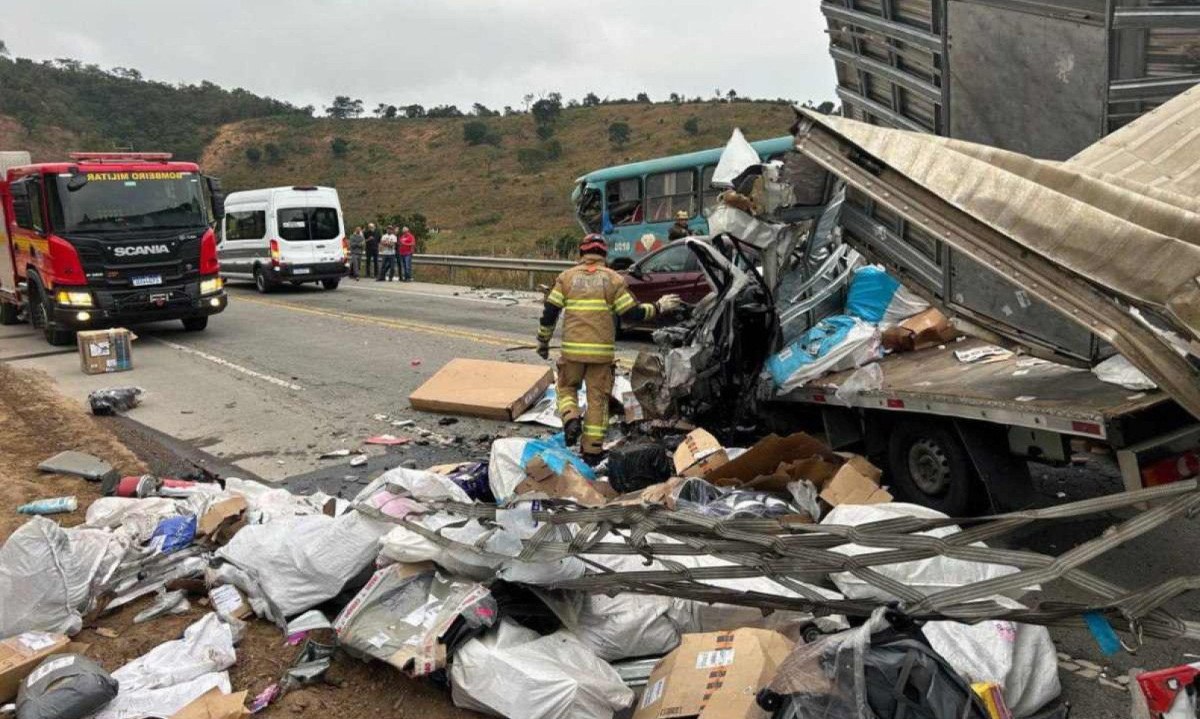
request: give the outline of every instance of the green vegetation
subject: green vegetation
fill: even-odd
[[[628,144],[631,138],[631,129],[628,123],[621,121],[611,123],[608,127],[608,136],[610,143],[619,148]]]
[[[193,85],[146,81],[138,71],[126,68],[103,69],[98,66],[67,58],[38,63],[26,58],[10,59],[0,52],[0,115],[12,117],[23,130],[21,149],[30,149],[38,160],[60,159],[52,151],[129,149],[144,151],[170,151],[179,159],[197,160],[223,124],[251,118],[305,113],[288,103],[258,96],[242,89],[226,90],[208,82]]]
[[[684,122],[683,127],[684,131],[689,135],[695,136],[695,135],[699,134],[699,122],[696,117],[692,117]]]

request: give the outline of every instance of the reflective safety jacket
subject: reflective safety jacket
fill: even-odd
[[[548,342],[553,334],[559,315],[563,315],[562,358],[568,361],[584,363],[611,363],[615,355],[615,314],[634,322],[644,322],[653,318],[656,311],[654,305],[637,303],[621,275],[605,266],[603,257],[599,255],[584,255],[580,263],[560,274],[546,299],[538,336],[539,340]]]

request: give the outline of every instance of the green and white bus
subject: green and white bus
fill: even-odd
[[[578,178],[572,197],[578,221],[585,232],[601,232],[609,239],[609,264],[619,268],[628,265],[649,248],[638,241],[645,235],[652,234],[664,242],[678,211],[686,211],[690,217],[689,226],[697,234],[708,234],[707,213],[714,206],[721,191],[711,187],[712,177],[724,147],[605,168],[594,171]],[[794,137],[786,136],[750,143],[764,161],[772,160],[794,149]]]

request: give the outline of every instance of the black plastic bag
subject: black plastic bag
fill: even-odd
[[[615,448],[609,452],[607,469],[609,482],[616,491],[622,493],[633,492],[667,480],[673,473],[673,465],[664,446],[655,442],[647,441],[637,441]]]
[[[140,398],[144,391],[141,387],[130,387],[105,388],[93,391],[87,396],[92,415],[106,416],[124,412],[136,407],[140,404]]]
[[[17,719],[84,719],[106,706],[118,694],[119,682],[92,660],[78,654],[50,656],[23,680],[19,688],[17,700]]]

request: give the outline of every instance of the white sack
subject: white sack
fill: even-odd
[[[227,478],[225,487],[228,492],[244,497],[247,502],[247,522],[251,524],[265,523],[297,516],[306,516],[320,514],[325,503],[330,497],[324,493],[302,496],[293,494],[286,489],[270,486],[254,481],[235,478]]]
[[[429,501],[442,501],[446,500],[469,504],[473,502],[465,490],[447,476],[432,472],[399,467],[390,470],[381,475],[359,494],[355,501],[360,501],[370,496],[373,487],[390,485],[402,489],[415,499]]]
[[[901,285],[894,293],[879,324],[881,328],[887,328],[898,324],[904,320],[926,310],[931,306],[925,299]]]
[[[232,631],[215,613],[209,613],[186,629],[181,639],[164,643],[112,673],[120,684],[118,696],[96,715],[93,719],[132,719],[149,716],[170,716],[212,688],[218,687],[228,694],[230,688],[228,676],[224,671],[236,662]]]
[[[113,497],[101,497],[93,502],[85,512],[85,526],[91,528],[107,528],[116,530],[140,544],[148,540],[163,519],[181,514],[184,503],[173,499],[162,497],[133,498]]]
[[[940,591],[1015,573],[1017,569],[1010,566],[972,562],[935,556],[922,560],[874,566],[875,571],[926,595]],[[920,505],[901,503],[887,503],[872,505],[842,505],[835,507],[821,520],[820,524],[853,526],[908,516],[932,519],[948,516]],[[830,578],[843,594],[852,599],[872,599],[890,601],[896,598],[847,572],[832,574]],[[886,551],[882,549],[847,544],[834,547],[831,551],[850,556]],[[920,533],[924,536],[945,537],[960,531],[958,527],[952,525]],[[986,546],[980,542],[971,546]]]
[[[623,593],[611,597],[600,594],[585,595],[576,625],[568,631],[602,659],[612,661],[626,658],[667,654],[679,645],[681,631],[672,616],[682,602],[664,596]]]
[[[497,499],[513,497],[516,493],[515,489],[527,476],[521,461],[526,445],[530,440],[526,438],[513,437],[497,439],[492,443],[489,461],[489,484],[493,494]]]
[[[629,706],[635,697],[611,666],[601,660],[576,639],[563,631],[544,637],[503,619],[495,631],[466,643],[457,652],[450,671],[453,702],[458,706],[514,719],[611,719],[614,713]]]
[[[973,625],[950,621],[928,622],[923,629],[933,648],[970,682],[995,682],[1001,686],[1006,703],[1016,719],[1030,716],[1061,694],[1056,651],[1046,627],[996,620],[987,620]],[[993,597],[992,600],[1013,608],[1022,606],[1004,597]]]
[[[283,518],[265,524],[244,526],[217,554],[245,571],[257,581],[264,595],[278,611],[277,621],[299,614],[337,595],[345,584],[373,561],[378,551],[378,540],[395,525],[366,517],[353,511],[334,518],[323,515]]]
[[[92,575],[90,566],[84,563],[73,548],[68,534],[56,523],[43,517],[34,517],[13,532],[0,549],[0,637],[7,637],[29,631],[43,631],[73,635],[81,629],[81,612],[89,601],[89,586]]]
[[[1157,385],[1123,356],[1118,354],[1107,359],[1092,368],[1093,374],[1103,382],[1114,384],[1133,391],[1147,391],[1157,389]]]
[[[77,527],[65,530],[72,550],[88,578],[89,600],[99,596],[129,552],[133,542],[128,536],[106,530]]]
[[[747,140],[739,128],[735,128],[721,155],[717,166],[714,171],[711,182],[712,186],[722,188],[731,188],[734,180],[751,167],[762,164],[759,154]]]

